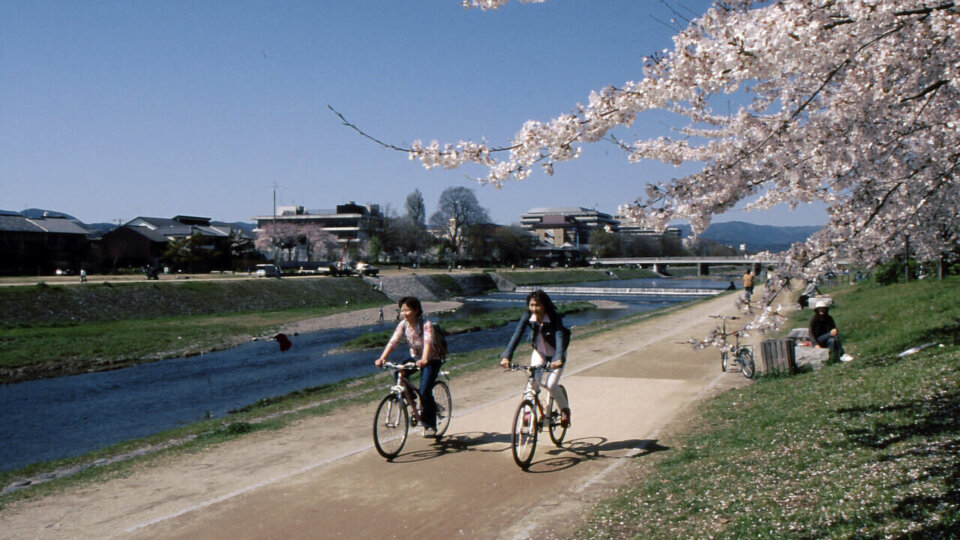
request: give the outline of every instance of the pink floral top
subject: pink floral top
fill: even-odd
[[[433,340],[433,324],[429,321],[425,321],[422,326],[422,332],[419,325],[408,326],[406,321],[401,321],[394,332],[388,344],[391,349],[396,349],[399,344],[401,339],[405,338],[410,346],[410,356],[418,360],[422,357],[425,342]],[[438,352],[435,349],[431,354],[430,360],[440,359]]]

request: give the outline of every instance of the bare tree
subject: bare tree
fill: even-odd
[[[472,226],[490,222],[490,218],[486,210],[480,206],[473,190],[463,187],[452,187],[446,189],[442,192],[438,202],[438,210],[430,218],[431,225],[444,231],[445,235],[452,245],[455,259],[463,253],[466,229]]]
[[[425,226],[426,215],[426,211],[423,197],[419,189],[416,189],[407,196],[405,204],[407,211],[407,215],[410,220],[422,228]]]

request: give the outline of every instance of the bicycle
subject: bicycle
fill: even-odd
[[[755,373],[755,366],[753,353],[749,345],[740,345],[740,337],[744,332],[743,328],[729,333],[726,330],[726,321],[740,319],[736,316],[711,315],[710,318],[721,319],[721,331],[722,343],[720,347],[721,351],[721,366],[722,372],[727,372],[728,360],[732,354],[733,362],[739,365],[741,373],[748,379],[752,379]],[[731,335],[735,336],[735,340],[732,346],[727,342],[727,337]]]
[[[511,446],[513,458],[518,466],[526,470],[532,461],[535,451],[539,432],[547,427],[551,439],[557,447],[561,446],[568,427],[561,423],[562,414],[551,395],[545,409],[540,399],[540,380],[543,373],[550,371],[545,366],[537,367],[524,366],[519,364],[510,364],[508,371],[525,371],[527,375],[527,383],[522,395],[521,402],[515,413],[511,432]],[[564,385],[558,386],[566,399],[568,395]]]
[[[407,439],[410,427],[415,427],[421,422],[421,403],[419,391],[409,380],[409,375],[418,369],[413,361],[399,364],[385,361],[381,369],[392,369],[395,381],[388,394],[382,399],[377,408],[374,420],[373,435],[375,446],[379,454],[388,460],[398,456]],[[452,408],[452,400],[448,382],[449,376],[448,372],[441,370],[433,389],[433,396],[437,406],[436,438],[440,439],[448,429]]]

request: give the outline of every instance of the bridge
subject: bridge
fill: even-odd
[[[719,256],[715,257],[648,257],[626,258],[594,258],[590,260],[590,264],[596,266],[638,266],[642,268],[650,268],[657,273],[666,274],[669,266],[697,266],[698,274],[702,276],[709,275],[709,266],[742,266],[751,268],[755,274],[759,274],[762,266],[776,264],[776,260],[772,258],[763,258],[748,256],[735,257],[737,256],[725,257]]]
[[[532,292],[538,288],[549,294],[558,294],[596,296],[715,296],[725,291],[723,289],[695,288],[656,288],[650,287],[634,288],[555,286],[545,286],[541,287],[529,286],[518,286],[514,292],[525,294]]]

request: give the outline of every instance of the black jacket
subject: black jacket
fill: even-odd
[[[828,314],[823,315],[822,317],[815,314],[811,319],[809,325],[809,331],[811,335],[811,340],[816,342],[819,337],[828,333],[837,327],[832,317]]]

